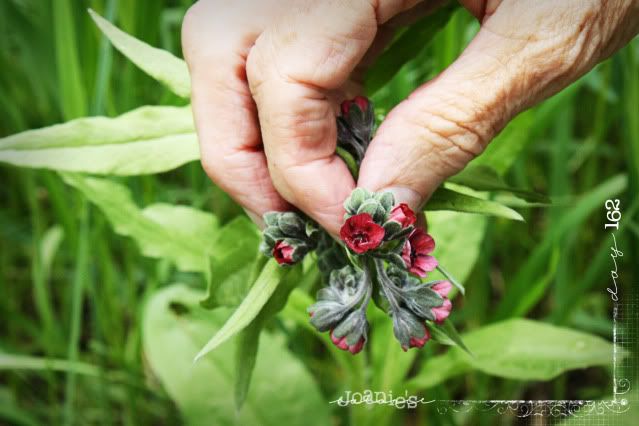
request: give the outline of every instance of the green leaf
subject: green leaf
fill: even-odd
[[[428,212],[428,218],[429,232],[433,237],[437,245],[433,254],[441,265],[445,266],[446,271],[451,271],[449,275],[455,277],[460,283],[464,282],[470,273],[480,253],[480,247],[486,228],[486,216],[448,211],[439,211],[437,212]],[[441,279],[448,279],[444,274]],[[436,279],[431,275],[428,279]]]
[[[189,425],[263,425],[330,425],[329,409],[312,377],[301,362],[289,352],[281,334],[265,332],[260,337],[260,349],[253,374],[254,380],[242,410],[238,412],[234,408],[233,385],[234,359],[233,342],[224,345],[194,365],[193,357],[209,336],[218,331],[231,311],[225,308],[207,311],[198,304],[204,293],[181,285],[173,285],[155,293],[146,304],[143,315],[142,333],[144,353],[151,369],[182,414],[185,423]]]
[[[526,200],[547,203],[549,202],[549,198],[543,194],[539,194],[529,190],[513,187],[507,184],[499,174],[493,168],[483,165],[476,166],[470,165],[459,173],[447,180],[450,182],[466,186],[479,191],[497,191],[510,193]]]
[[[285,268],[279,266],[275,260],[271,259],[265,266],[257,280],[245,298],[225,324],[204,346],[196,356],[194,360],[196,362],[224,342],[245,328],[255,318],[277,288],[286,272]]]
[[[448,318],[441,324],[435,324],[431,322],[426,323],[434,338],[440,343],[451,346],[458,346],[468,354],[472,356],[472,354],[466,345],[453,324]]]
[[[203,272],[207,267],[207,258],[211,250],[211,243],[214,239],[218,225],[216,216],[188,207],[163,204],[155,204],[141,210],[133,201],[130,192],[126,186],[104,179],[65,174],[63,177],[65,182],[82,192],[87,199],[99,207],[113,227],[116,233],[133,238],[144,255],[155,258],[163,258],[171,261],[180,269],[184,271]]]
[[[517,212],[503,205],[490,200],[486,200],[452,190],[452,189],[440,187],[435,192],[426,204],[425,211],[437,211],[442,210],[455,211],[480,214],[505,218],[514,220],[523,221],[523,217]]]
[[[99,117],[82,118],[40,129],[30,130],[0,139],[0,161],[18,166],[50,169],[62,171],[84,172],[96,174],[132,175],[158,173],[176,168],[188,162],[199,159],[199,150],[190,107],[147,107],[139,108],[115,118]]]
[[[571,329],[525,319],[514,319],[486,326],[463,335],[463,340],[474,356],[469,355],[457,347],[452,347],[446,354],[430,358],[425,363],[417,376],[410,380],[407,386],[411,389],[422,389],[436,385],[453,376],[475,369],[494,376],[518,380],[551,380],[565,371],[596,366],[609,365],[612,361],[612,344],[599,337]],[[445,366],[443,375],[441,366]]]
[[[365,86],[368,94],[373,94],[381,88],[409,61],[419,55],[419,53],[428,47],[433,38],[446,24],[458,6],[455,2],[438,9],[435,13],[422,18],[413,24],[398,37],[394,41],[377,59],[367,72],[365,78]]]
[[[246,294],[251,284],[250,280],[251,266],[255,261],[258,253],[258,247],[260,240],[260,234],[256,226],[246,216],[239,216],[217,231],[215,237],[210,243],[210,249],[211,253],[209,275],[206,299],[201,302],[203,307],[210,309],[221,306],[235,306],[239,304]]]
[[[60,0],[52,4],[52,20],[55,24],[52,29],[53,35],[57,74],[57,81],[59,85],[61,96],[56,97],[60,100],[60,104],[65,120],[86,115],[88,109],[86,91],[83,82],[83,75],[78,56],[78,47],[75,24],[73,17],[73,10],[76,3],[69,0]]]
[[[154,78],[163,83],[177,95],[186,98],[190,97],[191,88],[188,68],[185,62],[164,50],[152,47],[119,29],[96,13],[91,9],[87,10],[100,29],[119,51],[145,72]]]
[[[242,407],[248,394],[249,387],[257,355],[260,335],[267,322],[283,309],[292,290],[299,284],[303,265],[299,264],[291,268],[287,268],[280,284],[271,297],[251,323],[238,335],[238,339],[236,345],[236,377],[234,389],[235,402],[238,410]]]

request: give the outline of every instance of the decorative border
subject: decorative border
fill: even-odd
[[[611,248],[611,256],[614,263],[614,268],[611,272],[612,286],[606,289],[610,295],[613,302],[613,352],[612,356],[613,378],[613,392],[612,399],[606,400],[434,400],[429,402],[435,404],[438,413],[468,413],[473,411],[486,412],[496,410],[497,415],[507,414],[522,418],[537,416],[561,418],[574,417],[584,417],[609,413],[620,414],[626,412],[630,409],[630,403],[624,395],[630,391],[631,385],[631,380],[619,376],[618,355],[621,351],[617,326],[620,306],[616,279],[618,278],[617,267],[617,257],[622,257],[623,253],[617,247],[615,233],[610,232],[614,244]],[[624,319],[632,322],[632,314],[625,313]],[[634,298],[638,296],[630,295]]]
[[[435,403],[438,414],[455,413],[468,413],[473,411],[486,412],[496,410],[497,415],[509,414],[521,418],[537,416],[558,418],[565,417],[585,417],[595,415],[603,415],[607,413],[622,414],[630,409],[630,403],[623,395],[629,392],[631,387],[631,381],[626,378],[619,378],[617,365],[619,348],[618,347],[617,321],[619,309],[618,302],[615,301],[613,309],[613,398],[608,400],[439,400],[429,401]]]

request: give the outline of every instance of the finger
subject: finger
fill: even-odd
[[[443,180],[461,170],[468,162],[481,153],[489,142],[504,125],[520,111],[549,96],[576,79],[596,63],[597,53],[588,39],[597,23],[589,19],[597,15],[596,10],[579,2],[561,2],[543,1],[525,9],[529,13],[523,13],[521,3],[504,3],[494,11],[491,4],[486,6],[483,24],[477,36],[455,62],[435,79],[419,88],[407,99],[390,112],[371,143],[361,167],[359,185],[373,191],[390,190],[396,193],[398,201],[405,202],[414,208],[419,208]],[[569,22],[564,22],[567,16],[572,18]]]
[[[247,73],[253,95],[258,107],[261,130],[273,182],[284,198],[311,216],[330,232],[336,233],[342,221],[343,210],[342,203],[354,187],[354,182],[345,164],[335,155],[336,137],[335,112],[329,93],[344,83],[371,43],[376,31],[375,8],[364,2],[340,2],[329,1],[317,3],[310,9],[289,14],[277,25],[262,34],[251,51],[247,65]]]
[[[220,16],[220,9],[210,10],[216,2],[199,2],[189,10],[183,25],[183,38],[184,52],[190,71],[193,89],[192,105],[200,147],[202,164],[209,177],[249,212],[252,218],[259,217],[267,211],[290,209],[289,205],[276,191],[271,181],[261,143],[256,109],[246,82],[245,68],[248,51],[259,33],[260,24],[236,23],[234,14],[227,14],[228,19],[211,22],[212,17]]]

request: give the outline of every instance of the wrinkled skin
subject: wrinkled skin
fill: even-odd
[[[183,50],[192,75],[194,116],[201,146],[203,167],[211,178],[247,210],[256,222],[265,211],[290,209],[292,203],[336,235],[342,222],[342,203],[356,185],[375,191],[393,190],[397,200],[417,209],[446,177],[452,176],[483,151],[489,142],[516,114],[562,89],[627,43],[639,30],[639,0],[493,0],[465,0],[461,2],[481,23],[481,29],[460,57],[436,78],[424,84],[390,112],[374,138],[362,164],[358,183],[354,182],[344,163],[334,155],[336,135],[335,117],[339,102],[360,92],[356,79],[389,39],[394,23],[432,12],[439,1],[355,0],[237,0],[233,2],[201,0],[188,11],[183,24]]]

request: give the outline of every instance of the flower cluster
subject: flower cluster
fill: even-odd
[[[330,331],[330,336],[333,343],[341,349],[350,351],[353,355],[361,351],[367,339],[368,323],[365,312],[371,297],[370,278],[367,271],[362,271],[350,266],[331,272],[328,286],[321,289],[317,296],[318,301],[308,309],[312,325],[320,332]]]
[[[293,212],[268,212],[263,217],[266,227],[263,232],[263,240],[260,246],[260,251],[267,256],[272,257],[281,265],[291,265],[296,263],[303,259],[306,254],[317,247],[318,242],[320,235],[320,230],[314,222],[303,218],[300,214]]]
[[[403,349],[420,348],[430,339],[429,322],[432,326],[442,323],[449,315],[452,308],[448,295],[452,287],[450,281],[436,281],[425,283],[420,280],[439,265],[431,254],[436,247],[433,238],[416,225],[417,217],[414,211],[404,203],[397,204],[391,192],[375,193],[358,187],[344,202],[344,223],[340,230],[340,244],[314,222],[298,213],[288,212],[271,212],[264,216],[266,226],[261,251],[283,265],[291,265],[298,262],[313,249],[317,252],[318,265],[327,285],[319,290],[316,303],[308,308],[311,323],[319,332],[329,332],[332,342],[339,348],[355,354],[362,350],[367,340],[368,326],[366,311],[371,299],[393,320],[393,332]],[[338,138],[337,146],[359,166],[373,134],[374,118],[372,105],[366,98],[358,97],[341,104],[341,116],[337,118]]]
[[[381,193],[371,193],[364,189],[359,188],[354,190],[349,198],[345,201],[344,206],[346,211],[345,222],[340,231],[340,236],[350,250],[359,255],[372,251],[374,256],[388,261],[398,266],[404,266],[411,272],[420,277],[424,277],[437,266],[437,260],[429,254],[434,250],[435,246],[433,238],[421,229],[415,227],[416,216],[409,206],[403,203],[395,205],[393,194],[389,192]]]

